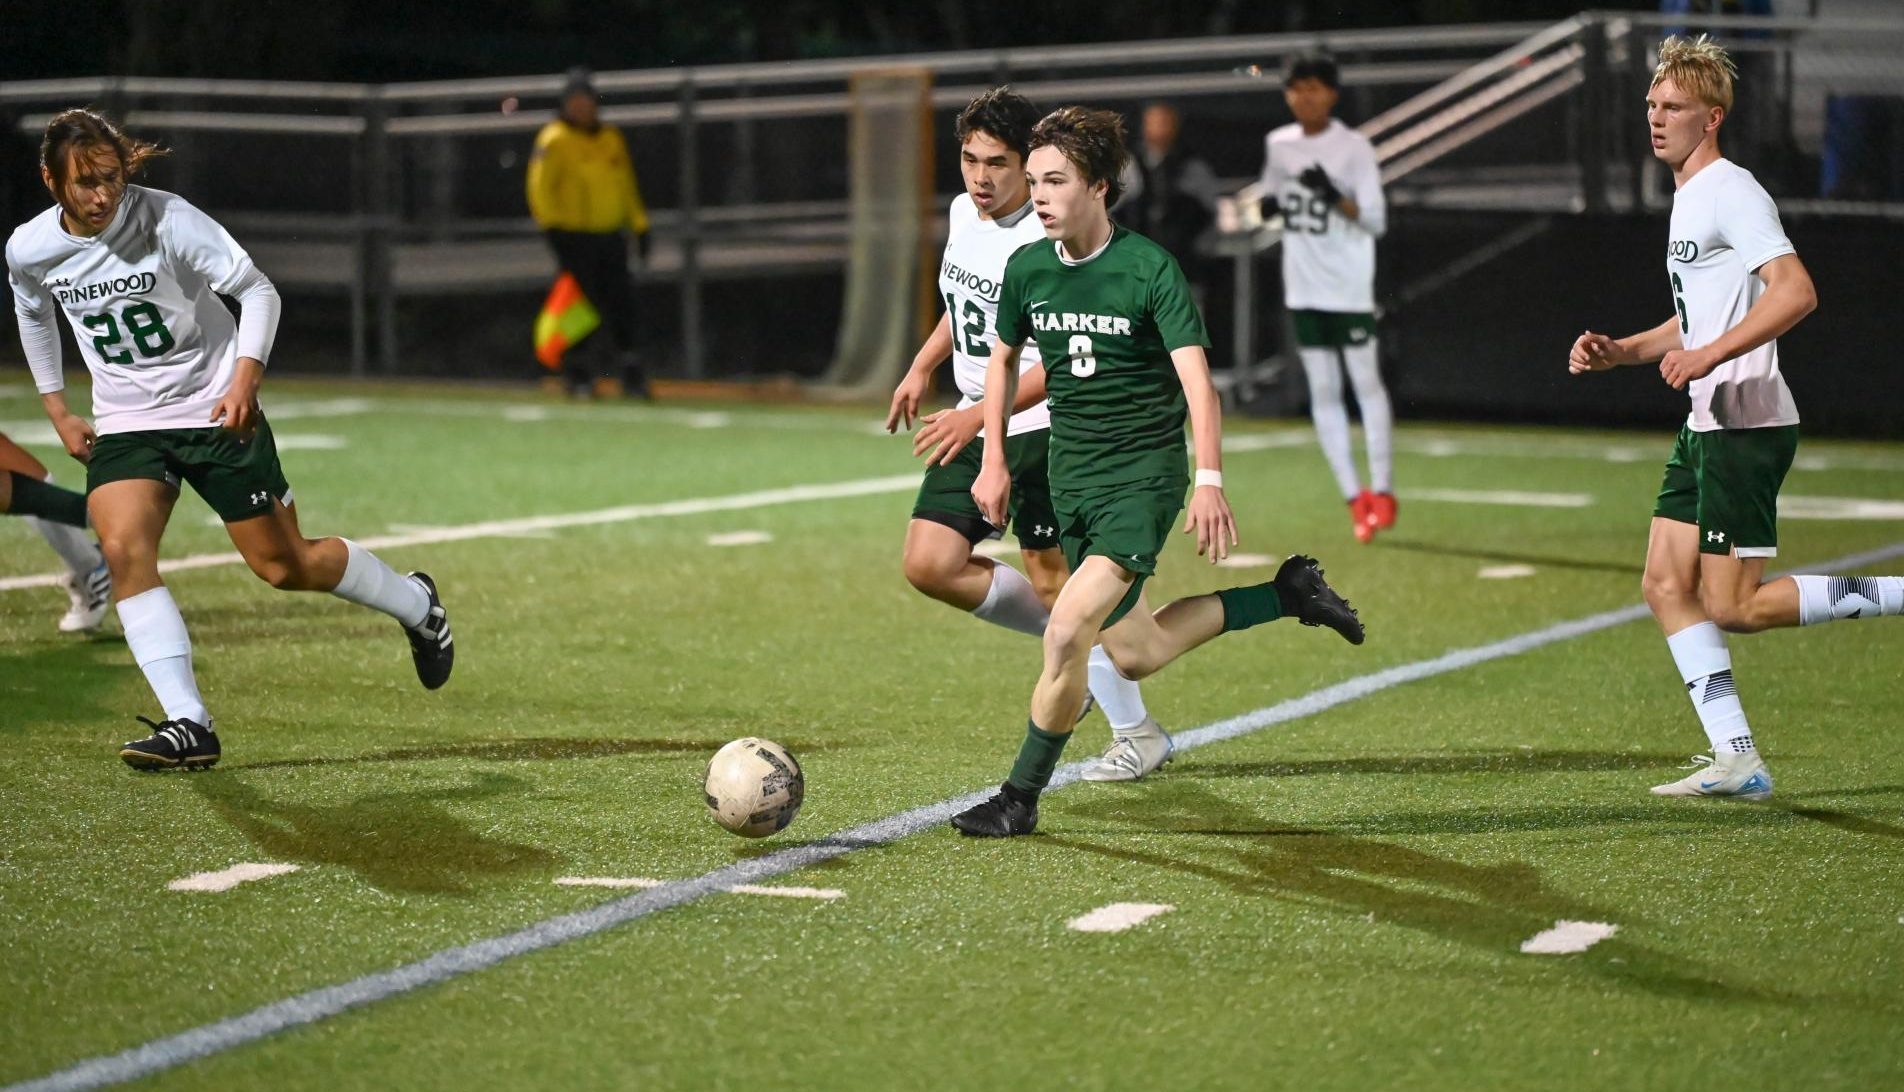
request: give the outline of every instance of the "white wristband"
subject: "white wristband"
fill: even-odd
[[[1212,486],[1223,489],[1223,473],[1219,470],[1200,469],[1195,472],[1195,487]]]

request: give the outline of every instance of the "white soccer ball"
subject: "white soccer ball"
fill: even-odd
[[[791,825],[803,802],[805,781],[799,763],[789,751],[772,741],[751,737],[734,740],[719,749],[709,761],[704,782],[705,799],[711,818],[723,828],[742,837],[757,838],[773,834]]]

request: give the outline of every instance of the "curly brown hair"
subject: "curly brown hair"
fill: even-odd
[[[1028,99],[1008,85],[991,88],[972,100],[958,116],[955,122],[955,138],[961,146],[975,132],[983,132],[1018,153],[1022,159],[1029,154],[1029,140],[1032,129],[1040,117],[1037,107]]]
[[[61,112],[49,120],[40,146],[40,162],[58,186],[65,186],[69,149],[78,149],[89,155],[94,148],[109,147],[116,153],[127,180],[135,176],[150,159],[168,154],[167,150],[153,143],[132,138],[105,116],[90,109],[76,108]]]
[[[1030,149],[1048,146],[1054,147],[1077,168],[1088,184],[1106,183],[1106,207],[1116,203],[1122,194],[1122,176],[1129,159],[1123,117],[1114,111],[1067,105],[1049,113],[1032,128]]]

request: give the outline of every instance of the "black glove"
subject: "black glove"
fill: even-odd
[[[645,267],[649,265],[652,246],[652,232],[643,232],[635,236],[637,251],[641,265]]]
[[[1342,193],[1330,178],[1320,164],[1314,164],[1302,172],[1298,177],[1298,181],[1318,197],[1333,206],[1339,203],[1342,197]]]

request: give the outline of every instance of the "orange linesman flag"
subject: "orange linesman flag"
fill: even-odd
[[[563,272],[556,280],[536,320],[534,331],[535,353],[542,365],[551,370],[559,370],[563,354],[595,330],[600,322],[599,314],[590,303],[571,274]]]

